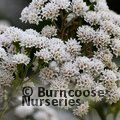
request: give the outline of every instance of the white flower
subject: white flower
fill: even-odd
[[[53,2],[58,5],[59,9],[69,10],[67,9],[70,7],[70,3],[69,0],[50,0]]]
[[[93,81],[94,79],[91,75],[84,73],[80,75],[77,79],[77,83],[76,87],[82,89],[82,90],[85,89],[90,89],[94,83]]]
[[[88,11],[89,8],[84,1],[83,3],[83,0],[72,0],[72,9],[74,13],[78,16],[84,15],[85,12]]]
[[[11,56],[8,56],[8,57],[3,60],[5,61],[0,62],[1,68],[2,68],[9,71],[13,72],[16,71],[17,67],[16,69],[16,64],[12,61]]]
[[[104,98],[106,94],[106,88],[100,83],[94,83],[92,91],[93,90],[94,90],[96,95],[93,97],[92,98],[93,101],[98,102],[102,101]],[[98,94],[101,90],[102,91],[102,95]]]
[[[4,59],[8,56],[7,55],[6,51],[2,48],[0,46],[0,60],[1,58]]]
[[[11,72],[7,70],[0,68],[0,85],[5,86],[11,86],[11,84],[14,79],[14,78]]]
[[[61,62],[65,61],[70,60],[70,54],[66,51],[65,47],[66,48],[65,44],[59,39],[55,38],[50,40],[49,49],[53,56],[54,60],[59,61],[57,62]]]
[[[37,24],[38,25],[41,20],[42,22],[41,16],[39,15],[41,11],[32,7],[27,7],[25,8],[24,8],[21,14],[21,18],[19,19],[23,20],[21,21],[26,23],[27,21],[31,24]]]
[[[1,40],[2,38],[2,44],[4,45],[8,44],[6,45],[13,43],[11,42],[16,42],[21,41],[21,38],[22,30],[15,27],[10,27],[2,34],[1,38],[2,36]]]
[[[100,26],[100,28],[104,30],[106,33],[107,31],[109,35],[112,35],[116,37],[120,37],[120,27],[119,26],[115,24],[110,21],[101,21]]]
[[[98,48],[98,46],[101,47],[105,47],[109,45],[110,43],[110,36],[103,31],[104,30],[100,30],[98,31],[97,31],[94,39],[93,40],[94,46],[95,44]]]
[[[115,75],[116,73],[117,81],[120,82],[120,72],[116,72]],[[119,84],[118,85],[119,87]]]
[[[114,19],[115,15],[114,15],[109,11],[110,12],[106,11],[99,11],[98,10],[97,15],[100,16],[101,23],[103,21],[110,21],[114,22]],[[114,17],[113,18],[113,16],[114,16]]]
[[[29,6],[30,7],[32,7],[39,10],[40,9],[43,7],[45,2],[47,2],[47,0],[32,0],[32,1]]]
[[[21,22],[27,22],[28,21],[29,9],[28,7],[25,7],[22,12],[21,14],[21,18],[19,18],[23,21]]]
[[[75,66],[77,65],[71,62],[65,62],[65,65],[64,63],[61,69],[62,74],[66,77],[72,77],[79,74],[79,69]]]
[[[119,89],[113,89],[109,91],[108,91],[106,95],[106,102],[108,102],[110,104],[117,103],[120,99],[120,94]]]
[[[20,19],[24,22],[29,22],[31,24],[37,24],[38,25],[41,20],[42,22],[42,19],[41,10],[44,5],[45,2],[47,2],[47,0],[32,0],[32,1],[29,6],[24,8],[21,14],[21,18]]]
[[[74,39],[69,39],[66,43],[67,48],[66,46],[66,48],[68,52],[72,55],[76,55],[80,54],[81,48],[80,42],[78,42]]]
[[[74,115],[76,115],[80,117],[83,117],[85,114],[86,116],[89,110],[89,106],[88,102],[84,102],[84,103],[77,107],[78,108],[73,110]]]
[[[35,53],[35,56],[39,57],[40,59],[44,59],[45,62],[47,62],[52,59],[52,55],[50,51],[49,52],[48,48],[43,48],[45,49],[42,49],[38,52]]]
[[[117,71],[118,69],[118,67],[116,63],[115,62],[111,62],[108,64],[108,68],[112,70],[113,71]]]
[[[120,56],[120,40],[118,39],[112,39],[112,43],[111,48],[113,51],[113,52],[116,56]]]
[[[34,35],[23,34],[22,37],[22,41],[21,39],[20,45],[25,47],[28,48],[33,48],[31,47],[40,48],[45,48],[47,46],[47,42],[49,42],[49,40],[45,37],[37,37]]]
[[[109,49],[104,49],[106,50],[100,50],[96,52],[94,57],[98,58],[98,59],[102,60],[103,63],[107,63],[107,64],[111,62],[113,57],[113,55],[110,51]]]
[[[42,69],[41,70],[39,74],[39,76],[42,81],[47,80],[48,81],[52,80],[55,74],[53,70],[49,68],[46,67]]]
[[[65,49],[66,46],[62,40],[58,38],[52,38],[51,40],[50,38],[48,45],[49,43],[49,48],[52,49],[52,48],[55,49],[53,48],[58,49]]]
[[[50,38],[57,35],[57,28],[56,30],[55,26],[47,26],[49,25],[46,26],[42,29],[41,34],[46,37]]]
[[[99,24],[101,18],[99,17],[101,17],[97,12],[93,11],[89,11],[84,14],[84,18],[86,22],[92,25],[96,25]]]
[[[19,64],[25,64],[25,65],[29,64],[30,60],[31,59],[24,54],[23,54],[17,53],[19,54],[13,55],[12,59],[14,63]]]
[[[77,57],[75,62],[76,66],[78,66],[79,69],[85,71],[87,71],[90,67],[90,59],[84,56],[85,57]]]
[[[102,62],[101,60],[95,58],[91,58],[90,67],[90,73],[95,76],[99,75],[103,70],[104,70],[105,66]]]
[[[104,71],[103,71],[100,79],[103,83],[106,88],[109,89],[116,88],[117,86],[116,82],[117,80],[116,74],[112,71],[110,70],[106,70]]]
[[[109,9],[108,5],[107,4],[106,0],[98,0],[95,6],[95,11],[108,11]]]
[[[83,26],[78,28],[77,33],[78,38],[81,42],[85,43],[89,43],[90,42],[94,39],[95,35],[96,32],[94,31],[92,27],[85,25]]]
[[[45,7],[42,8],[42,13],[41,13],[44,19],[45,17],[46,21],[47,19],[56,20],[59,15],[59,6],[56,4],[52,2],[51,3],[47,3],[45,6]]]
[[[33,35],[37,37],[38,37],[42,36],[35,30],[31,29],[26,29],[25,32],[26,33],[29,35]]]
[[[58,78],[54,78],[51,82],[50,89],[53,90],[68,90],[68,84],[69,82],[65,80],[65,78],[61,76],[56,77]]]

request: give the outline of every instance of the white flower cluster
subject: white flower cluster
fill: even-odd
[[[42,36],[48,37],[49,38],[53,37],[57,35],[57,28],[56,30],[55,26],[48,26],[48,25],[44,27],[41,32]]]
[[[98,13],[94,11],[89,11],[85,13],[84,18],[85,21],[90,24],[93,25],[99,24],[100,20],[100,15],[98,15]]]
[[[7,56],[7,54],[5,50],[1,47],[0,50],[0,59],[5,59]]]
[[[93,44],[97,47],[107,47],[110,43],[110,36],[107,34],[102,30],[95,31],[94,29],[89,26],[88,26],[84,25],[86,26],[79,27],[77,32],[77,36],[80,38],[78,39],[85,43],[93,42]]]
[[[64,10],[69,10],[70,4],[69,0],[50,0],[49,2],[46,0],[33,0],[28,7],[27,7],[22,11],[21,16],[21,20],[25,22],[27,22],[27,21],[32,24],[39,24],[40,21],[42,21],[42,19],[46,19],[47,21],[47,19],[56,20],[60,13],[59,13],[61,9]]]
[[[85,14],[85,12],[89,10],[89,8],[86,4],[86,3],[82,1],[84,0],[72,0],[72,9],[73,13],[74,13],[78,16],[80,16],[81,14],[81,16]]]
[[[17,54],[12,56],[14,57],[12,58],[14,63],[19,64],[25,64],[25,65],[29,64],[30,60],[31,59],[26,56],[27,55],[21,54]]]
[[[101,60],[103,60],[101,61],[105,64],[110,64],[112,62],[113,54],[108,50],[110,49],[106,49],[104,50],[100,50],[95,53],[95,57]]]
[[[9,86],[10,85],[12,80],[14,80],[13,76],[12,76],[11,72],[8,71],[3,69],[0,69],[0,85],[3,86]]]
[[[84,43],[88,43],[92,41],[94,39],[95,35],[95,31],[93,30],[94,29],[89,26],[85,25],[86,26],[79,27],[77,32],[77,36],[80,38],[78,39]]]
[[[71,55],[76,55],[80,54],[81,49],[80,42],[78,42],[74,39],[69,39],[66,43],[68,53],[69,51]]]
[[[89,104],[90,103],[86,102],[77,107],[77,109],[75,109],[73,113],[78,116],[82,117],[86,114],[88,113],[89,109]]]
[[[111,47],[113,51],[113,52],[116,56],[120,56],[120,40],[118,39],[113,39],[113,41]]]

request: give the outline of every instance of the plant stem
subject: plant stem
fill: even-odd
[[[98,105],[97,104],[95,108],[99,115],[101,119],[102,120],[106,120],[106,116],[104,112],[104,108],[102,107],[105,105],[99,104]]]

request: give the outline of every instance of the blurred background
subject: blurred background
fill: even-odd
[[[25,6],[26,6],[33,0],[0,0],[0,20],[4,20],[2,19],[10,21],[11,25],[16,26],[20,28],[21,28],[25,29],[30,27],[32,28],[36,28],[36,27],[35,25],[31,25],[20,22],[22,21],[18,18],[20,18],[21,12]],[[120,0],[107,0],[108,4],[110,8],[111,9],[115,11],[120,14]]]
[[[28,4],[33,0],[0,0],[0,20],[8,20],[11,24],[12,25],[17,27],[22,28],[24,29],[30,27],[30,25],[33,29],[34,26],[28,24],[22,23],[20,19],[19,19],[21,15],[21,11],[22,11],[24,7],[28,6]]]

